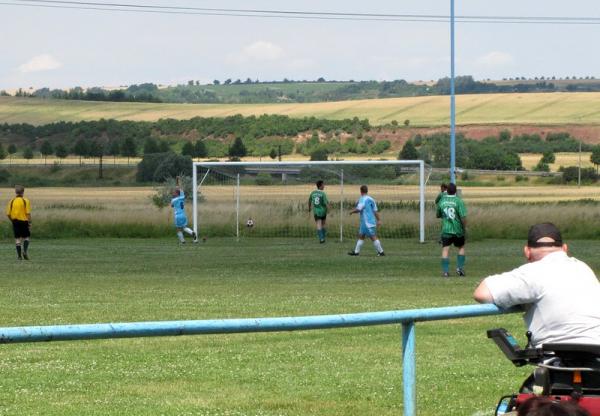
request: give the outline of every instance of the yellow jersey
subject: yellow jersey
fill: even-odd
[[[10,201],[7,206],[6,213],[10,218],[12,220],[28,221],[28,216],[31,212],[31,207],[30,203],[28,199],[23,197],[17,196]]]

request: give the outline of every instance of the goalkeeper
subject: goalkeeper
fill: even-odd
[[[326,220],[329,202],[326,194],[324,191],[324,181],[319,179],[316,183],[317,189],[311,192],[308,201],[308,212],[310,213],[312,208],[314,214],[314,218],[316,225],[318,239],[321,244],[325,243],[326,235]]]
[[[174,224],[177,230],[177,235],[180,243],[185,245],[185,241],[183,231],[192,236],[194,244],[199,241],[195,232],[187,226],[188,222],[184,204],[185,204],[185,195],[183,190],[181,188],[179,175],[176,179],[176,188],[173,192],[173,197],[171,201],[171,207],[173,208],[174,220]]]

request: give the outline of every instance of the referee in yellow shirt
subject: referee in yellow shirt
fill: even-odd
[[[8,203],[6,211],[7,216],[13,225],[13,229],[16,245],[17,256],[18,260],[29,260],[28,251],[30,235],[31,215],[31,205],[29,200],[23,196],[24,194],[24,187],[20,185],[15,185],[15,192],[16,196]]]

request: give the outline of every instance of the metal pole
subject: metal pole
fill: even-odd
[[[240,203],[240,175],[241,174],[237,173],[236,190],[236,238],[239,242],[239,223]]]
[[[450,89],[450,120],[451,124],[450,141],[450,182],[456,184],[455,172],[456,168],[455,140],[456,138],[455,129],[456,131],[455,120],[456,116],[455,111],[455,23],[454,4],[454,0],[450,0],[451,4],[451,66]]]
[[[411,322],[402,323],[402,357],[403,379],[403,398],[404,416],[416,416],[416,367],[415,344],[415,324],[412,320]]]
[[[198,235],[198,218],[197,195],[198,191],[197,182],[197,166],[193,163],[193,169],[192,180],[193,182],[192,187],[193,209],[193,230],[196,235]]]
[[[419,235],[420,243],[425,243],[425,184],[424,163],[422,160],[419,165],[419,186],[420,190],[419,194],[419,203],[420,207],[419,212],[419,228],[420,226]]]
[[[341,169],[341,186],[340,207],[340,242],[343,242],[343,225],[344,211],[343,207],[344,203],[344,171],[345,170]]]

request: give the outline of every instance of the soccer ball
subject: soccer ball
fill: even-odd
[[[249,218],[246,223],[246,225],[248,228],[252,228],[254,225],[255,224],[253,219]]]

